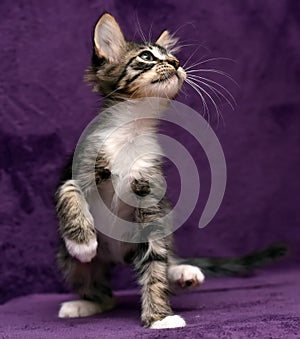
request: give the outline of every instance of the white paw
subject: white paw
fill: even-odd
[[[101,308],[100,304],[91,301],[83,300],[77,300],[75,301],[71,301],[63,303],[60,308],[58,315],[59,318],[70,318],[85,317],[93,315],[102,312],[102,308]]]
[[[80,244],[74,241],[67,239],[65,239],[65,241],[66,247],[70,255],[78,259],[80,262],[85,263],[89,262],[96,256],[98,243],[96,238],[92,238],[87,244]]]
[[[177,284],[182,287],[194,287],[199,285],[203,283],[205,279],[204,275],[198,267],[190,265],[185,265],[181,264],[183,265],[173,265],[168,268],[168,277],[170,282],[174,284],[174,283]]]
[[[149,327],[152,329],[159,329],[170,328],[185,327],[186,325],[186,323],[184,319],[178,315],[171,315],[173,316],[168,316],[161,320],[157,321],[156,321]]]

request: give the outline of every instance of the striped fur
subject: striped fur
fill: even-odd
[[[56,193],[56,206],[59,223],[59,230],[62,240],[58,256],[58,264],[67,282],[74,291],[78,293],[82,299],[62,304],[59,317],[74,317],[87,316],[110,309],[115,305],[107,277],[111,264],[119,262],[133,264],[137,274],[142,293],[142,310],[141,319],[144,326],[152,328],[180,327],[185,326],[185,321],[180,317],[173,314],[169,301],[169,284],[183,287],[196,286],[203,282],[204,277],[199,268],[181,260],[174,256],[172,250],[172,223],[170,218],[161,221],[169,212],[170,208],[166,198],[160,196],[163,177],[161,166],[161,150],[157,140],[158,112],[150,110],[151,119],[143,119],[143,111],[133,99],[149,97],[160,97],[171,99],[177,95],[186,76],[177,59],[172,53],[176,48],[177,40],[165,30],[156,42],[135,43],[126,41],[118,24],[110,14],[104,14],[97,23],[94,34],[94,47],[91,67],[87,70],[86,81],[93,84],[94,90],[101,93],[104,99],[104,109],[95,127],[84,144],[79,163],[76,168],[76,178],[72,177],[71,162]],[[115,240],[100,232],[96,231],[97,213],[92,214],[94,201],[92,187],[94,181],[102,198],[121,218],[137,222],[140,226],[143,242],[130,243]],[[123,192],[136,194],[141,200],[145,196],[153,202],[152,206],[143,208],[129,207],[121,203],[119,197]],[[121,101],[125,102],[128,110],[120,109],[113,105]],[[127,151],[121,151],[125,144]]]
[[[104,106],[106,110],[101,113],[98,126],[92,132],[85,144],[78,167],[76,180],[71,178],[72,171],[69,170],[57,192],[57,210],[60,226],[60,233],[63,239],[59,255],[59,265],[70,287],[78,293],[82,299],[92,301],[97,304],[76,301],[62,305],[59,315],[63,317],[87,315],[102,311],[112,304],[111,293],[106,280],[106,272],[111,262],[129,262],[134,265],[142,291],[142,322],[145,327],[183,326],[184,322],[181,317],[174,317],[169,302],[168,265],[172,241],[170,236],[155,240],[157,233],[164,235],[170,233],[172,224],[160,224],[159,219],[170,211],[166,198],[161,199],[160,193],[163,176],[161,169],[161,150],[156,138],[157,126],[157,111],[152,111],[153,119],[143,119],[141,108],[130,102],[132,98],[154,97],[172,98],[178,93],[185,78],[185,73],[174,55],[168,50],[172,45],[172,37],[165,31],[160,38],[161,44],[144,42],[140,44],[126,41],[116,21],[110,15],[106,14],[100,18],[95,28],[94,39],[94,52],[91,66],[87,71],[86,80],[94,85],[94,89],[102,94],[105,100]],[[135,244],[124,243],[114,240],[95,230],[93,217],[91,213],[93,203],[90,188],[95,179],[102,198],[110,205],[123,191],[132,191],[141,198],[146,196],[154,201],[153,206],[129,211],[134,217],[134,221],[140,223],[144,238],[149,241]],[[107,109],[117,102],[129,100],[127,112]],[[115,182],[115,192],[111,193],[111,180]],[[121,205],[114,206],[116,213],[120,213]],[[124,145],[128,145],[125,152],[119,152]],[[80,307],[87,307],[85,311],[78,312]]]

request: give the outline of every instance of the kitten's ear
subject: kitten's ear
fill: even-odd
[[[173,52],[179,50],[179,47],[176,47],[176,45],[179,39],[170,34],[167,30],[164,30],[159,37],[155,43],[163,47],[169,51]]]
[[[101,58],[105,58],[111,62],[117,62],[120,60],[122,53],[122,49],[126,43],[122,32],[119,26],[114,17],[107,13],[104,13],[100,18],[95,27],[94,32],[94,42],[96,54]]]

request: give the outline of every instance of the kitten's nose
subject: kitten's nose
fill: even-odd
[[[177,70],[179,68],[180,64],[178,59],[174,58],[168,58],[166,61],[170,64]]]

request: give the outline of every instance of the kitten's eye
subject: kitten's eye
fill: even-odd
[[[152,53],[148,51],[145,51],[143,52],[139,55],[143,60],[148,61],[153,61],[154,59],[154,57]]]

